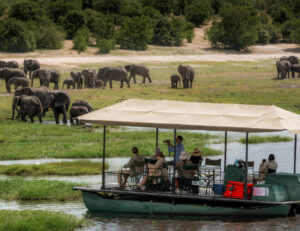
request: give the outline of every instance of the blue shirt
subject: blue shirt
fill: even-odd
[[[179,157],[181,153],[181,152],[185,150],[184,145],[182,143],[178,143],[177,145],[176,143],[176,149],[175,158],[175,162],[178,162],[179,161]],[[168,151],[170,152],[174,152],[174,147],[168,147]]]

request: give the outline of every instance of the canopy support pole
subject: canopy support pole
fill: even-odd
[[[173,169],[173,176],[172,187],[172,191],[174,195],[175,193],[175,174],[176,158],[176,129],[174,129],[174,153],[173,164],[174,162]]]
[[[158,138],[159,132],[159,128],[156,128],[156,147],[158,147]]]
[[[249,138],[249,134],[247,131],[246,136],[246,155],[245,160],[248,165],[248,150]]]
[[[106,125],[104,125],[103,130],[103,149],[102,164],[102,185],[101,189],[105,189],[105,154],[106,138]]]
[[[294,143],[294,174],[296,174],[296,170],[297,156],[297,134],[295,134]]]
[[[225,139],[224,154],[224,173],[226,168],[227,162],[227,131],[225,131]]]

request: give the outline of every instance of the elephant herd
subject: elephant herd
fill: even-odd
[[[147,78],[150,84],[151,83],[150,70],[145,66],[141,64],[130,64],[123,67],[119,66],[115,67],[107,67],[99,68],[97,72],[95,70],[71,71],[70,74],[70,78],[65,79],[63,82],[62,88],[67,87],[67,89],[74,88],[72,89],[93,88],[105,88],[108,82],[111,89],[113,81],[119,81],[121,89],[125,83],[129,88],[131,79],[136,83],[136,76],[141,76],[143,79],[142,83],[145,83]],[[23,69],[20,69],[18,63],[15,61],[0,61],[0,79],[5,79],[6,89],[9,94],[11,91],[11,85],[14,85],[16,90],[20,86],[22,87],[33,86],[35,79],[39,79],[40,85],[49,88],[50,83],[54,83],[54,90],[59,90],[60,71],[53,69],[47,69],[41,68],[38,60],[32,59],[25,59],[23,63]],[[181,80],[183,84],[183,88],[191,88],[195,73],[194,69],[188,65],[179,65],[177,69],[180,75],[171,75],[171,88],[178,88],[178,84],[181,85]],[[27,79],[28,72],[29,74]]]
[[[15,118],[15,110],[17,114],[16,118],[19,118],[23,121],[27,121],[26,119],[27,115],[33,123],[34,121],[34,117],[38,117],[40,122],[42,122],[42,118],[50,108],[54,114],[56,124],[59,124],[59,117],[61,113],[63,117],[63,123],[67,123],[67,112],[69,108],[71,102],[70,97],[68,93],[60,90],[50,90],[46,87],[33,88],[28,86],[26,87],[20,87],[15,91],[13,100],[12,105],[12,120],[16,119]],[[90,103],[81,100],[77,100],[71,105],[70,114],[70,122],[73,123],[75,118],[81,115],[85,114],[89,112],[94,111],[94,109]]]
[[[298,72],[298,78],[300,78],[300,66],[298,57],[294,56],[287,56],[289,57],[284,56],[282,57],[281,57],[279,61],[276,62],[277,74],[277,78],[280,79],[285,79],[286,77],[289,78],[290,76],[290,72],[292,72],[292,77],[295,78],[295,72]]]

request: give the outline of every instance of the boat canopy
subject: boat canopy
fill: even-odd
[[[300,115],[283,109],[276,106],[254,105],[232,104],[208,103],[159,100],[152,100],[130,99],[78,117],[80,122],[107,125],[128,126],[147,127],[173,129],[192,130],[206,130],[223,131],[246,132],[265,132],[282,131],[286,130],[294,134],[300,134]]]

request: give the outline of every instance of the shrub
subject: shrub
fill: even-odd
[[[150,6],[155,8],[160,11],[160,13],[164,15],[172,13],[175,7],[176,0],[143,0],[143,5],[146,6]]]
[[[191,23],[187,22],[186,24],[185,35],[186,38],[188,43],[191,43],[193,38],[195,37],[194,30],[194,25]]]
[[[147,49],[147,45],[151,40],[153,36],[152,20],[147,17],[134,17],[132,18],[125,18],[122,26],[119,32],[118,39],[120,46],[124,49],[141,50],[145,50]]]
[[[257,13],[255,9],[250,7],[244,6],[230,6],[222,9],[222,22],[214,22],[211,28],[206,31],[206,35],[213,46],[217,47],[230,48],[239,50],[243,49],[247,49],[248,46],[255,44],[258,38],[258,27],[259,23],[257,19]]]
[[[2,51],[17,52],[24,52],[33,51],[36,47],[36,41],[35,41],[33,33],[29,30],[28,29],[24,23],[20,21],[13,18],[8,18],[0,22],[0,50]]]
[[[36,42],[36,47],[39,49],[58,49],[62,48],[63,44],[63,39],[64,41],[65,36],[64,32],[57,27],[50,19],[44,16],[40,18],[39,22],[32,22],[32,21],[27,23],[27,26],[29,29],[34,35]]]
[[[51,19],[56,22],[59,22],[60,19],[64,17],[70,11],[77,11],[81,10],[82,4],[81,0],[67,0],[69,1],[61,0],[50,0],[52,1],[47,1],[46,9],[47,8]]]
[[[104,13],[119,13],[122,2],[121,0],[94,0],[94,2],[93,2],[95,10],[97,10]]]
[[[7,5],[5,3],[1,2],[0,3],[0,17],[2,17],[6,11],[7,9]]]
[[[31,20],[36,21],[42,16],[46,14],[44,10],[37,2],[29,0],[22,0],[15,2],[11,7],[11,8],[9,12],[10,17],[13,17],[19,20],[23,21],[27,21]]]
[[[295,25],[294,29],[291,34],[291,40],[296,43],[300,43],[300,19],[297,19],[294,23],[294,27]]]
[[[263,29],[265,28],[260,28],[259,32],[258,33],[258,40],[257,42],[261,44],[265,44],[269,43],[271,37],[268,31],[269,30]]]
[[[191,4],[187,5],[184,10],[185,15],[187,20],[193,23],[198,26],[199,25],[203,24],[204,21],[212,16],[214,12],[209,1],[201,0],[193,0]]]
[[[120,14],[125,16],[132,17],[137,16],[141,16],[142,14],[142,5],[140,1],[141,0],[123,0],[121,5],[120,8]]]
[[[89,32],[87,28],[82,28],[76,32],[76,34],[73,39],[73,49],[78,50],[76,51],[82,52],[86,50],[88,45],[89,37]]]
[[[67,39],[72,39],[75,35],[77,31],[85,26],[85,22],[83,13],[81,12],[83,11],[69,11],[66,15],[62,21],[62,23],[66,31],[67,35]]]
[[[114,40],[106,39],[99,39],[98,41],[99,53],[102,54],[107,54],[111,51],[110,50],[114,49],[115,45],[115,41]]]

